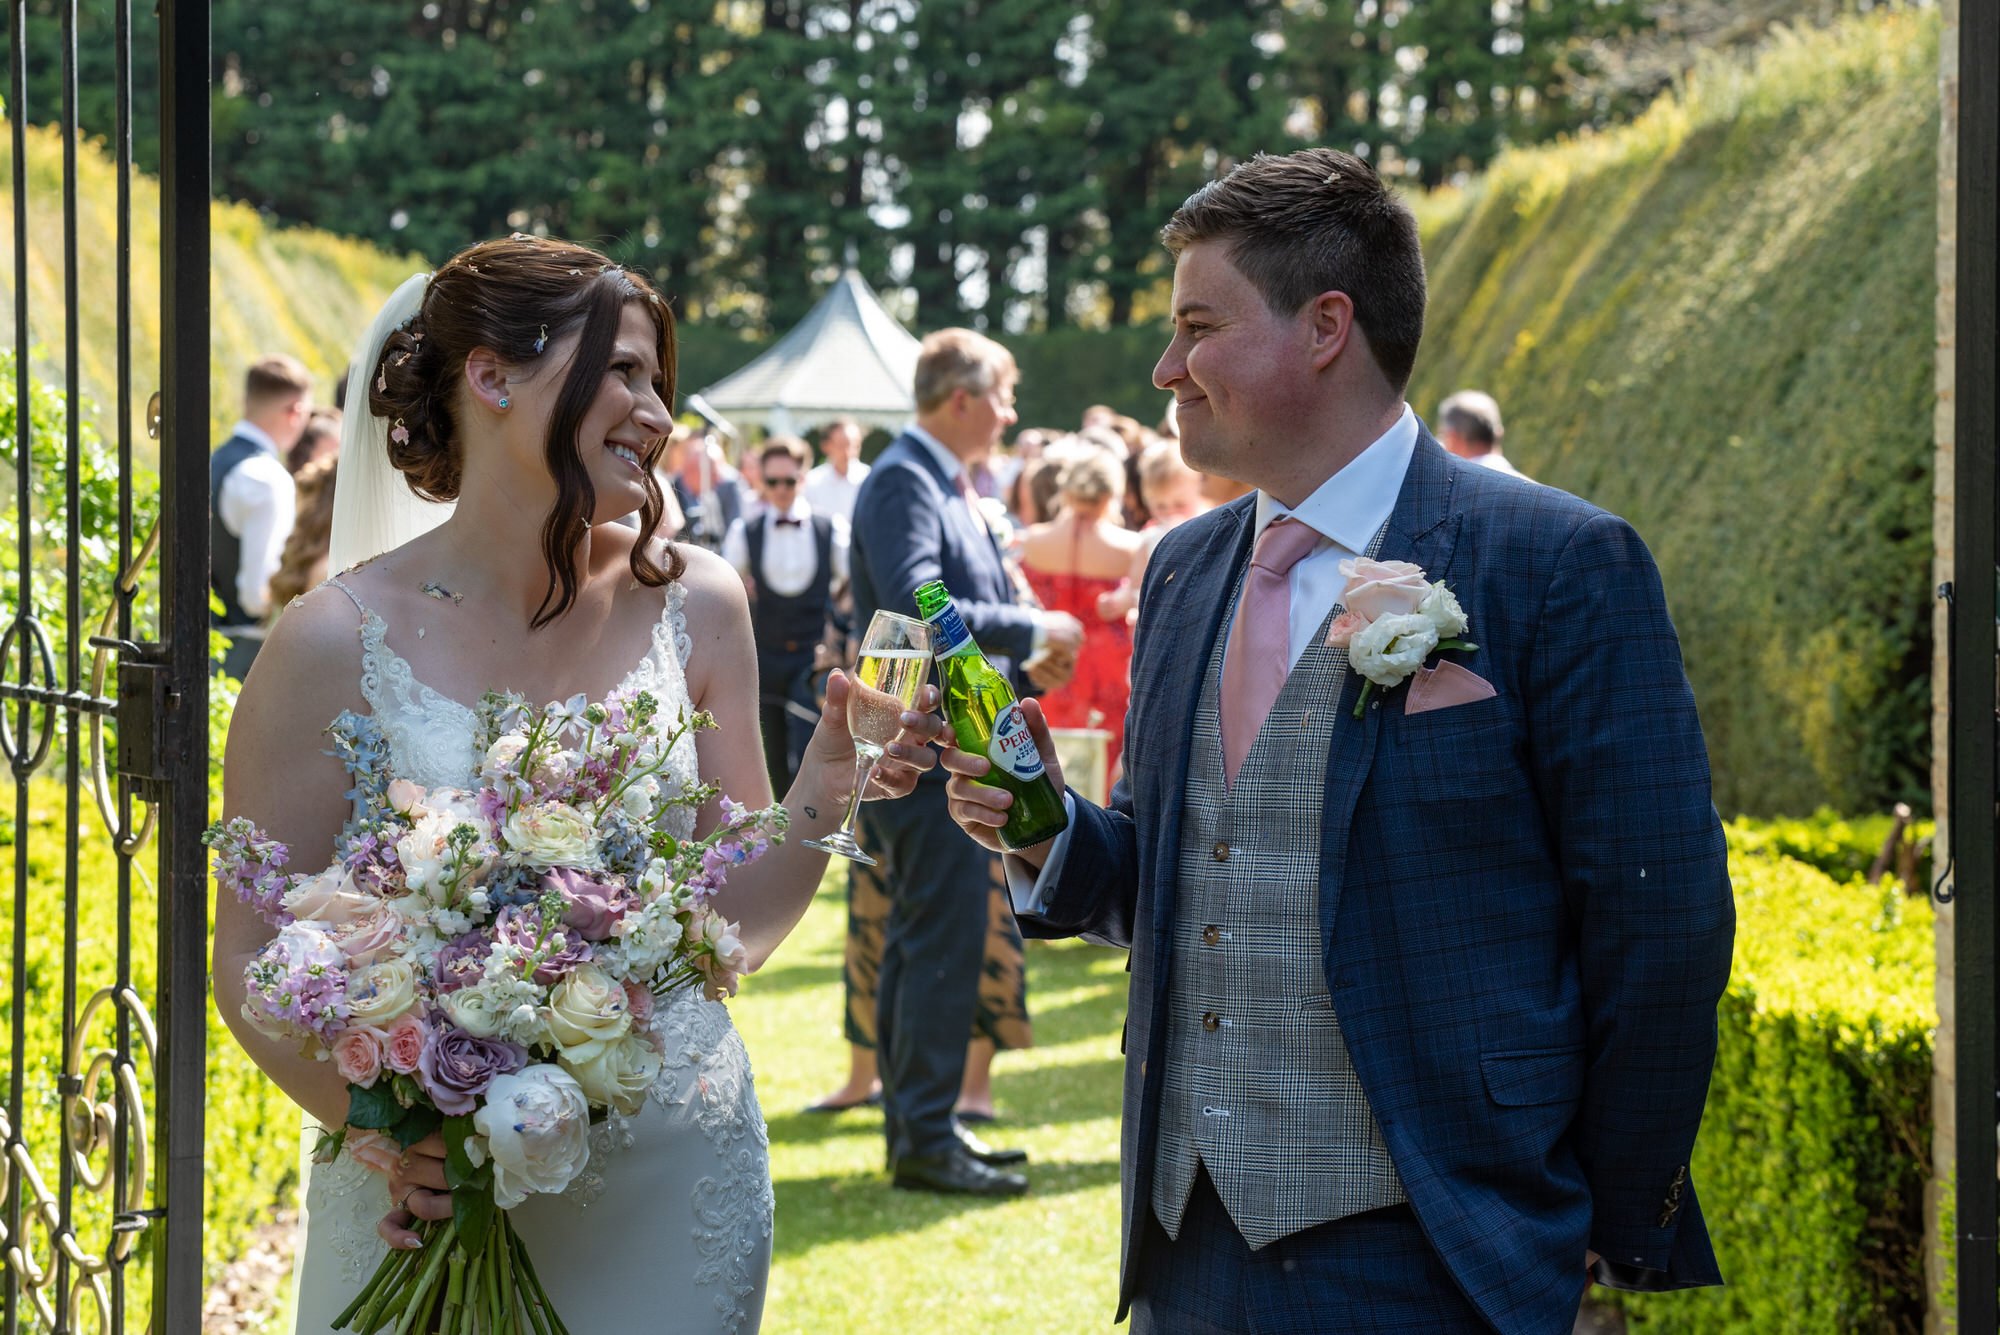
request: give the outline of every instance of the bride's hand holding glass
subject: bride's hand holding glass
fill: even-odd
[[[944,722],[935,712],[940,701],[936,686],[924,685],[911,708],[900,713],[900,728],[884,748],[861,800],[895,799],[909,795],[922,775],[938,765],[937,752],[930,745],[939,738]],[[858,757],[849,723],[849,697],[856,688],[849,669],[838,669],[829,674],[822,716],[803,757],[801,772],[814,765],[826,766],[832,789],[845,793],[851,789]]]

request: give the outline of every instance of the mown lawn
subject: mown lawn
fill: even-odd
[[[798,1111],[845,1074],[846,1052],[839,1029],[845,912],[844,873],[836,868],[804,922],[767,968],[747,980],[732,1009],[751,1053],[770,1131],[777,1200],[774,1272],[763,1328],[765,1335],[969,1331],[1050,1335],[1113,1330],[1118,1232],[1119,1034],[1125,1008],[1124,955],[1082,943],[1030,944],[1029,975],[1037,1047],[999,1055],[993,1081],[1002,1121],[985,1132],[993,1143],[1029,1149],[1032,1192],[1018,1201],[992,1203],[891,1190],[884,1170],[880,1113],[862,1110],[825,1118]]]

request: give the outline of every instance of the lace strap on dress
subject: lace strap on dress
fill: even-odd
[[[358,630],[363,650],[362,672],[360,684],[363,697],[372,709],[381,712],[379,698],[383,683],[385,658],[391,657],[385,646],[386,622],[363,602],[355,591],[338,576],[331,576],[324,582],[338,589],[347,596],[361,614]]]
[[[663,624],[667,627],[678,663],[684,673],[692,653],[692,640],[687,628],[684,607],[686,596],[685,586],[677,579],[668,583],[665,604],[666,609]]]

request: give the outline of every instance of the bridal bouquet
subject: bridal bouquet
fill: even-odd
[[[311,874],[288,873],[289,851],[240,817],[206,832],[218,883],[252,905],[278,932],[246,969],[245,1016],[256,1028],[334,1064],[351,1093],[346,1126],[319,1146],[385,1169],[399,1150],[441,1132],[454,1217],[421,1226],[423,1249],[391,1253],[334,1326],[370,1335],[385,1328],[457,1334],[564,1331],[505,1212],[532,1194],[561,1192],[586,1165],[591,1120],[638,1113],[663,1061],[647,1023],[656,999],[679,987],[700,986],[711,999],[734,994],[746,950],[711,902],[729,870],[753,860],[784,834],[783,808],[752,810],[723,798],[719,827],[704,840],[677,840],[659,827],[670,808],[696,808],[717,795],[713,786],[687,784],[674,793],[664,775],[674,744],[714,720],[701,713],[667,724],[651,694],[637,691],[590,703],[580,696],[536,710],[520,696],[488,694],[478,708],[476,788],[425,788],[387,775],[387,749],[373,720],[345,713],[328,731],[354,785],[355,814],[342,831],[332,866]]]

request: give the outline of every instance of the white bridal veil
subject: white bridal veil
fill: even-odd
[[[409,541],[442,523],[454,511],[452,503],[426,502],[415,495],[388,459],[388,422],[369,411],[370,383],[388,336],[418,313],[430,276],[420,272],[405,280],[391,295],[355,348],[349,371],[331,526],[329,570],[338,573]]]

